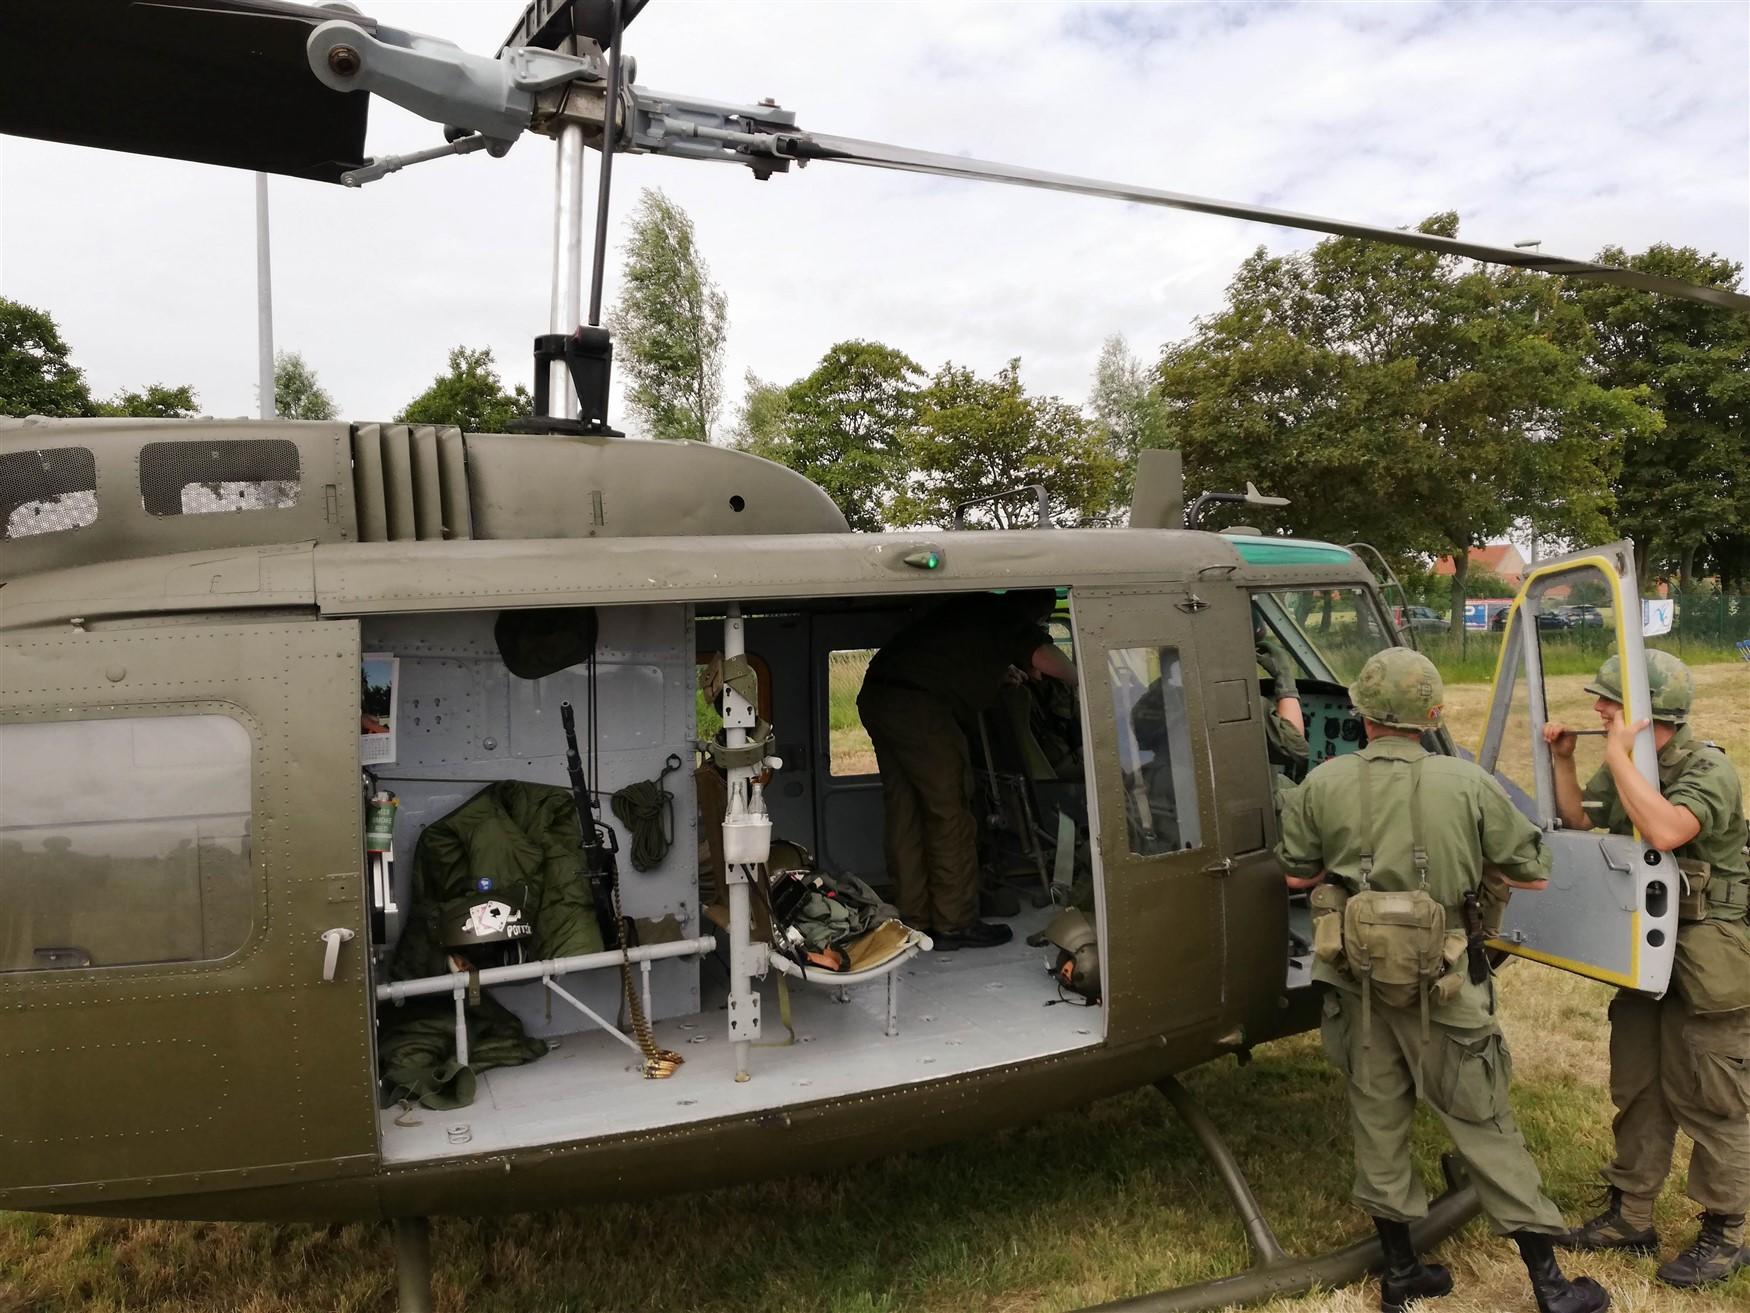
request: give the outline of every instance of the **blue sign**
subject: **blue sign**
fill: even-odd
[[[1464,624],[1467,629],[1483,630],[1487,628],[1489,616],[1489,608],[1487,602],[1466,602],[1464,613]]]

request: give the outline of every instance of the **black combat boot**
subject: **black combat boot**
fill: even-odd
[[[1583,1251],[1613,1250],[1652,1257],[1658,1251],[1658,1235],[1654,1228],[1637,1228],[1626,1219],[1622,1211],[1623,1191],[1614,1185],[1606,1186],[1607,1204],[1603,1211],[1555,1241],[1559,1247]]]
[[[1726,1280],[1739,1270],[1750,1267],[1750,1251],[1742,1243],[1745,1218],[1743,1214],[1731,1215],[1705,1212],[1700,1215],[1701,1229],[1696,1241],[1687,1249],[1659,1268],[1656,1275],[1661,1282],[1678,1287],[1698,1287]]]
[[[1518,1247],[1530,1278],[1539,1313],[1600,1313],[1611,1306],[1610,1295],[1592,1278],[1582,1277],[1570,1282],[1562,1273],[1556,1261],[1552,1235],[1520,1231],[1511,1234]]]
[[[1384,1269],[1381,1279],[1381,1308],[1384,1313],[1402,1313],[1412,1300],[1448,1295],[1452,1290],[1453,1284],[1448,1270],[1443,1265],[1421,1262],[1415,1250],[1408,1224],[1374,1216],[1373,1221],[1384,1251]]]

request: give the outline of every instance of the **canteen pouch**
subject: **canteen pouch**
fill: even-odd
[[[1325,963],[1339,966],[1343,965],[1343,913],[1350,896],[1345,888],[1328,879],[1311,891],[1309,898],[1312,920],[1312,940],[1315,957]]]
[[[1699,1015],[1734,1013],[1750,1007],[1750,927],[1743,923],[1711,919],[1679,927],[1674,970],[1676,988],[1692,1012]]]
[[[1708,918],[1711,904],[1708,895],[1708,887],[1711,882],[1712,868],[1708,862],[1691,859],[1678,859],[1676,864],[1683,881],[1683,891],[1679,897],[1678,914],[1680,925],[1703,921]]]
[[[1416,1005],[1429,985],[1439,978],[1445,967],[1447,934],[1445,909],[1424,889],[1392,891],[1366,889],[1348,898],[1343,914],[1343,947],[1351,972],[1387,1006],[1405,1008]]]
[[[1465,983],[1466,975],[1463,966],[1468,959],[1469,941],[1464,931],[1448,931],[1444,938],[1442,953],[1443,971],[1433,985],[1434,1000],[1439,1003],[1447,1003],[1455,1000]]]

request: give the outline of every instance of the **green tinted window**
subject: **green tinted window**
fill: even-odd
[[[0,929],[0,972],[200,961],[224,957],[242,947],[251,929],[251,738],[243,723],[226,716],[206,714],[0,724]]]
[[[1144,857],[1197,847],[1202,841],[1182,664],[1177,647],[1114,649],[1107,657],[1117,723],[1119,758],[1131,851]]]
[[[1279,641],[1294,656],[1302,675],[1347,686],[1352,683],[1369,657],[1393,643],[1391,631],[1368,589],[1352,586],[1271,591],[1253,594],[1254,624]]]

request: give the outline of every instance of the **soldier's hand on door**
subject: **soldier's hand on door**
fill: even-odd
[[[1542,736],[1554,757],[1562,759],[1570,759],[1574,756],[1578,740],[1577,735],[1559,722],[1545,723],[1542,729]]]

